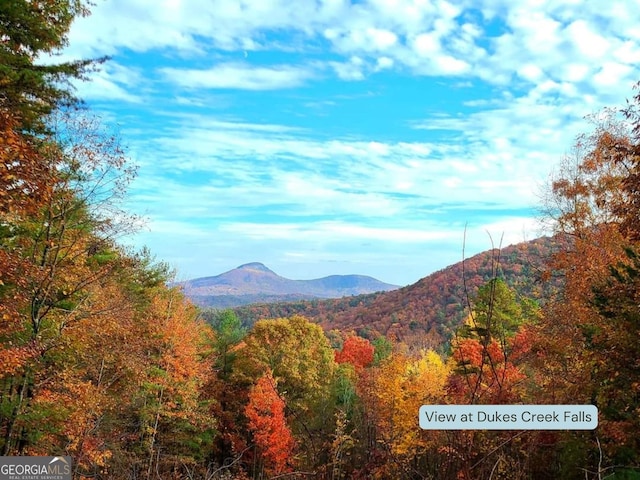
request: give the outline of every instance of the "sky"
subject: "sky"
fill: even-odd
[[[637,0],[579,1],[505,0],[97,0],[90,16],[74,21],[61,59],[111,57],[87,82],[77,84],[77,93],[106,125],[117,130],[138,173],[129,190],[125,208],[146,218],[140,232],[121,241],[135,247],[148,246],[155,256],[175,267],[178,280],[215,275],[249,262],[261,262],[284,277],[303,280],[334,274],[368,274],[388,283],[406,285],[462,259],[480,251],[532,239],[545,233],[538,221],[541,194],[562,157],[570,151],[576,135],[591,128],[586,116],[596,114],[605,106],[622,107],[640,78],[640,10]]]

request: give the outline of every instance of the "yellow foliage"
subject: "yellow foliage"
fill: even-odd
[[[445,393],[444,387],[451,368],[449,364],[444,363],[439,355],[432,350],[423,351],[416,357],[410,357],[404,354],[396,353],[380,366],[375,374],[373,391],[374,413],[378,429],[378,441],[387,447],[392,455],[398,457],[399,462],[403,459],[409,460],[430,444],[429,433],[421,430],[418,423],[418,414],[420,406],[442,401]]]

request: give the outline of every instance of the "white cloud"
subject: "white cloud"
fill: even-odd
[[[383,29],[372,28],[368,28],[367,31],[368,36],[374,46],[378,49],[383,50],[388,48],[394,45],[397,41],[397,35],[389,30]]]
[[[563,79],[573,83],[581,82],[587,78],[591,70],[589,66],[583,63],[570,63],[565,66],[563,74],[561,75]]]
[[[329,64],[334,70],[340,79],[348,81],[357,81],[365,79],[365,67],[364,61],[360,57],[354,56],[349,59],[349,62],[329,62]]]
[[[413,47],[415,52],[419,55],[423,57],[429,57],[439,53],[441,47],[439,39],[432,33],[422,33],[416,37],[413,41]]]
[[[379,57],[376,62],[376,71],[378,71],[392,68],[394,64],[394,60],[388,57]]]
[[[565,30],[581,55],[590,58],[598,59],[603,57],[609,51],[610,45],[609,41],[597,33],[592,30],[588,23],[583,20],[576,20],[569,25]]]
[[[468,229],[466,237],[470,238],[470,243],[479,249],[487,249],[492,247],[486,245],[482,248],[482,238],[489,235],[495,247],[504,247],[533,239],[543,235],[549,235],[549,232],[543,230],[540,225],[535,219],[528,217],[509,217]]]
[[[628,40],[620,43],[613,53],[614,58],[618,61],[632,65],[640,63],[640,43]]]
[[[536,202],[535,184],[543,179],[548,165],[556,161],[562,152],[550,150],[549,155],[514,147],[514,138],[527,130],[505,131],[514,114],[508,119],[503,111],[494,118],[483,116],[463,122],[451,121],[446,128],[476,131],[477,137],[471,136],[467,147],[425,142],[372,142],[337,139],[322,141],[312,138],[309,131],[291,129],[278,125],[199,119],[195,116],[180,118],[175,126],[160,133],[153,141],[153,148],[145,144],[132,145],[142,164],[141,177],[144,181],[136,185],[135,201],[140,205],[147,205],[154,217],[168,219],[185,215],[200,221],[230,218],[236,215],[264,212],[304,219],[316,216],[330,216],[336,218],[359,218],[363,222],[377,219],[417,221],[428,211],[447,212],[452,202],[460,208],[499,209],[507,210],[527,208]],[[490,144],[482,144],[481,135],[499,131],[510,134]],[[473,207],[479,197],[491,201],[491,205]],[[194,177],[199,179],[195,184],[181,180]],[[477,130],[478,124],[484,124],[488,130]],[[545,138],[553,138],[552,132],[543,134]],[[409,197],[398,197],[399,192]]]
[[[457,2],[411,0],[350,2],[301,0],[293,3],[280,0],[238,3],[231,0],[208,3],[195,0],[167,1],[160,7],[149,0],[113,0],[96,4],[92,17],[75,21],[70,38],[72,47],[67,51],[83,57],[117,53],[123,49],[146,52],[156,49],[184,56],[202,56],[216,50],[242,54],[243,50],[291,50],[303,53],[313,52],[319,38],[325,39],[343,60],[332,58],[328,64],[342,80],[359,80],[383,68],[407,68],[419,75],[465,75],[500,85],[508,85],[513,73],[533,82],[541,81],[540,71],[557,81],[592,83],[595,91],[604,84],[590,78],[589,73],[596,72],[607,61],[627,65],[638,77],[638,49],[640,13],[623,0],[612,0],[605,10],[594,3],[587,5],[561,1],[540,2],[530,1],[483,0],[472,5],[488,19],[497,18],[504,22],[507,31],[492,39],[483,35],[486,22]],[[258,90],[264,76],[265,89],[299,86],[315,77],[307,67],[293,64],[254,67],[256,78],[248,73],[249,67],[228,63],[221,65],[228,71],[186,69],[183,84],[215,88],[233,86],[219,79],[216,73],[224,73],[245,88]],[[296,40],[290,43],[269,39],[269,32],[289,32]],[[349,61],[355,56],[372,68],[361,68]],[[580,65],[572,69],[566,65]]]
[[[522,77],[532,82],[536,82],[544,78],[544,72],[540,68],[540,67],[534,64],[529,63],[525,65],[518,70],[518,74]]]
[[[101,101],[109,100],[112,101],[121,101],[131,103],[138,103],[142,102],[142,98],[139,92],[144,91],[145,81],[139,70],[123,66],[115,62],[108,62],[100,67],[92,76],[90,82],[82,81],[74,82],[78,97],[88,100]]]
[[[236,63],[223,63],[208,69],[193,69],[163,68],[159,71],[170,81],[180,86],[192,89],[223,89],[268,90],[298,87],[314,76],[311,70],[303,67],[296,67],[288,65],[283,65],[268,67],[255,67],[248,64]]]
[[[331,241],[347,241],[356,240],[381,241],[397,243],[423,243],[428,241],[449,239],[453,236],[449,231],[433,231],[399,228],[391,228],[371,227],[340,222],[318,222],[310,224],[301,225],[296,223],[282,224],[236,223],[225,224],[221,225],[220,230],[242,236],[264,239],[296,239],[300,241],[310,240],[326,242]]]
[[[606,87],[610,87],[626,83],[628,88],[631,88],[631,83],[637,79],[632,77],[633,68],[631,66],[615,62],[605,62],[599,72],[594,75],[594,82],[600,86]]]
[[[436,73],[446,75],[450,74],[455,75],[464,73],[470,70],[470,66],[467,62],[453,57],[449,55],[442,55],[436,57],[434,61],[438,68]]]
[[[89,84],[80,84],[80,94],[90,100],[135,103],[157,113],[149,125],[134,125],[151,137],[128,141],[143,170],[132,195],[136,208],[149,210],[152,229],[179,245],[181,228],[195,252],[211,251],[212,244],[228,253],[241,250],[228,239],[231,232],[249,232],[243,247],[275,255],[276,241],[288,242],[289,251],[295,251],[295,238],[303,238],[320,259],[333,260],[321,242],[338,242],[342,239],[374,240],[376,249],[397,248],[399,243],[416,258],[420,241],[449,243],[462,234],[458,223],[465,211],[480,211],[482,220],[474,233],[486,249],[484,228],[515,239],[523,227],[532,228],[521,212],[537,202],[536,187],[571,144],[575,134],[587,128],[582,116],[605,105],[620,105],[640,75],[640,10],[625,0],[611,0],[604,9],[598,2],[518,0],[445,1],[441,0],[287,1],[283,0],[202,2],[198,0],[113,0],[97,3],[92,17],[75,21],[63,59],[113,54],[115,59]],[[323,98],[320,89],[327,84],[349,97],[388,84],[378,83],[399,71],[405,77],[429,76],[424,85],[472,86],[451,96],[451,107],[460,109],[404,119],[407,124],[425,132],[364,134],[366,127],[358,124],[349,129],[341,117],[325,131],[313,131],[314,115],[342,113],[345,99]],[[284,100],[273,117],[252,106],[258,95]],[[372,261],[347,243],[339,243],[338,261]],[[138,52],[149,56],[136,70],[125,65]],[[252,216],[263,214],[276,223],[269,230]],[[200,114],[190,116],[167,113],[175,107]],[[300,224],[313,216],[333,221],[315,221],[306,230]],[[455,232],[452,238],[424,232]],[[424,133],[424,141],[416,141],[415,133]],[[410,108],[414,116],[426,111]],[[224,237],[210,240],[209,232]],[[440,108],[436,97],[433,110]]]

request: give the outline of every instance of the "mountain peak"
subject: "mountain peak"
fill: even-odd
[[[242,269],[243,270],[254,270],[273,273],[273,271],[271,270],[263,264],[259,262],[253,262],[245,264],[238,266],[237,268],[238,270]]]
[[[270,297],[273,302],[278,295],[281,301],[285,299],[296,300],[303,298],[335,298],[394,289],[398,286],[386,284],[370,277],[355,275],[335,275],[312,280],[292,280],[280,276],[260,262],[252,262],[241,265],[234,269],[216,276],[199,278],[185,282],[185,294],[192,299],[199,298],[198,303],[202,305],[221,305],[214,298],[229,296],[251,298],[254,303]],[[224,300],[224,305],[229,306],[228,300]]]

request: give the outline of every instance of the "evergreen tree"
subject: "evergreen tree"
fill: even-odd
[[[68,42],[67,35],[72,22],[77,17],[89,14],[84,0],[54,0],[46,1],[14,0],[3,0],[0,5],[0,110],[13,112],[21,121],[24,129],[37,132],[44,130],[44,117],[58,107],[76,105],[81,102],[72,94],[71,80],[83,78],[92,68],[106,59],[82,60],[57,63],[43,61],[43,57],[57,54]]]

